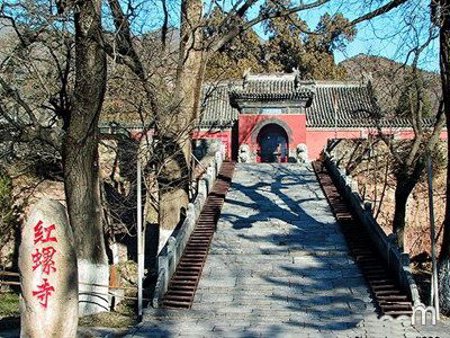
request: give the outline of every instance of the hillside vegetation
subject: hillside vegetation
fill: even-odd
[[[396,110],[399,104],[400,98],[405,89],[412,67],[389,59],[384,57],[361,54],[343,61],[338,65],[346,70],[346,79],[351,80],[370,81],[372,85],[376,99],[382,111],[390,113]],[[439,99],[442,93],[439,74],[419,69],[418,73],[422,80],[424,93],[424,100],[426,100],[427,107],[433,115],[437,112],[439,104]]]

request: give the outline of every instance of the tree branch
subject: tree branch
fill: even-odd
[[[407,2],[409,0],[393,0],[381,7],[351,21],[350,25],[348,26],[353,26],[358,24],[364,21],[369,20],[386,13],[393,9],[394,9]]]
[[[0,77],[0,84],[4,91],[4,92],[7,96],[11,98],[21,106],[27,114],[27,115],[30,119],[33,125],[37,125],[38,121],[30,106],[25,102],[17,91],[9,86],[4,79]]]
[[[153,85],[149,81],[145,69],[137,52],[133,44],[129,21],[125,16],[118,0],[107,0],[112,12],[118,36],[119,54],[122,56],[122,60],[142,82],[151,106],[153,112],[155,116],[159,116],[159,108],[156,91]],[[110,46],[105,50],[110,56],[114,55],[114,49]],[[129,57],[129,61],[125,60]]]
[[[297,6],[280,9],[271,13],[262,12],[256,17],[243,25],[232,27],[228,33],[210,44],[210,50],[214,52],[220,49],[224,45],[243,32],[265,20],[272,19],[278,17],[285,17],[295,13],[319,7],[329,2],[329,0],[319,0],[306,4],[302,2]],[[393,9],[394,9],[407,2],[409,0],[392,0],[387,4],[361,16],[351,21],[347,27],[354,26],[364,21],[369,20],[386,13]],[[249,8],[254,4],[255,0],[247,0],[236,12],[232,12],[227,16],[228,20],[232,14],[239,14],[242,18]]]
[[[164,49],[166,49],[167,38],[169,19],[169,14],[166,1],[168,0],[161,0],[162,4],[163,12],[164,16],[163,23],[161,30],[161,40],[163,48]]]
[[[230,41],[235,37],[250,28],[263,21],[274,18],[279,17],[284,17],[294,13],[319,7],[330,1],[331,0],[318,0],[307,4],[304,4],[302,1],[300,5],[288,8],[278,10],[271,13],[264,12],[260,12],[258,16],[251,20],[246,23],[247,24],[232,27],[230,31],[225,35],[221,37],[217,40],[212,42],[210,46],[210,51],[214,52],[220,49],[224,45]],[[256,1],[252,0],[248,0],[235,12],[242,17],[245,15],[247,11]],[[229,21],[230,14],[226,16]]]

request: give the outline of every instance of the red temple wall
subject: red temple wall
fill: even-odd
[[[413,138],[414,136],[414,132],[411,130],[404,130],[400,131],[396,130],[398,131],[393,131],[393,133],[395,136],[395,138],[404,139]],[[447,131],[445,130],[441,132],[440,139],[443,140],[447,140]]]
[[[231,159],[232,155],[232,144],[237,141],[239,146],[244,143],[248,144],[253,151],[258,151],[257,135],[252,135],[263,121],[267,122],[277,120],[281,121],[288,126],[291,132],[289,136],[289,149],[295,149],[299,143],[306,143],[308,150],[308,155],[310,159],[317,159],[324,148],[328,139],[339,138],[347,139],[366,138],[371,133],[376,134],[376,130],[371,130],[367,128],[359,129],[340,129],[336,132],[332,129],[319,128],[315,129],[305,127],[305,115],[259,115],[251,114],[245,115],[243,114],[239,116],[239,131],[238,140],[233,140],[231,129],[216,131],[200,130],[192,133],[192,139],[220,139],[225,146],[227,159]],[[390,134],[399,139],[405,139],[412,138],[414,135],[412,130],[387,129],[383,132]],[[442,131],[441,136],[441,140],[447,140],[447,131]]]
[[[317,159],[326,145],[328,139],[339,138],[348,139],[367,138],[369,134],[377,134],[377,131],[369,128],[355,129],[339,129],[336,134],[335,129],[312,129],[306,128],[306,144],[308,148],[308,155],[310,159]],[[401,130],[393,128],[394,129],[383,129],[383,133],[392,134],[397,139],[412,139],[414,136],[414,131],[405,129]],[[447,132],[445,131],[441,133],[441,140],[447,140]]]
[[[306,120],[305,115],[295,114],[263,115],[265,114],[240,114],[238,124],[238,145],[247,144],[250,146],[251,150],[256,151],[260,149],[257,140],[257,135],[263,126],[271,123],[275,123],[281,126],[287,132],[289,140],[288,141],[288,145],[289,149],[296,149],[297,144],[306,142]]]
[[[198,131],[194,131],[191,135],[192,140],[203,139],[220,139],[224,145],[225,147],[225,154],[227,159],[231,159],[232,153],[232,148],[231,129],[225,129],[227,130],[218,131],[202,130]]]
[[[306,129],[306,143],[308,151],[308,155],[309,159],[317,159],[322,151],[326,145],[328,139],[341,138],[345,139],[358,138],[363,138],[367,137],[368,131],[367,129],[360,129],[338,130],[336,133],[335,130],[327,129]]]

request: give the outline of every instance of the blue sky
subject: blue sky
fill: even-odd
[[[408,57],[408,53],[413,47],[417,46],[417,41],[424,42],[428,36],[428,29],[430,26],[428,13],[422,13],[423,15],[412,19],[418,22],[411,24],[419,33],[415,32],[413,28],[407,26],[402,17],[401,10],[392,12],[388,15],[374,19],[371,21],[358,25],[358,33],[354,41],[349,44],[344,51],[337,51],[335,57],[338,62],[344,59],[361,53],[384,56],[402,63],[406,61]],[[439,41],[437,37],[431,43],[429,47],[423,52],[419,63],[421,68],[431,71],[439,71]],[[409,56],[408,63],[413,59]]]
[[[386,57],[401,62],[411,62],[412,57],[407,54],[412,48],[425,41],[428,36],[430,24],[429,1],[421,0],[410,0],[406,5],[395,9],[384,15],[362,23],[357,26],[358,32],[354,40],[342,51],[335,51],[335,58],[337,62],[341,61],[361,53]],[[350,20],[354,19],[371,10],[363,5],[368,2],[361,0],[356,1],[348,0],[346,1],[331,1],[329,5],[323,6],[322,8],[300,13],[300,17],[307,22],[310,27],[314,28],[323,14],[327,12],[332,13],[341,12]],[[422,54],[419,63],[421,68],[431,71],[439,72],[439,64],[438,39],[435,39]],[[257,32],[261,35],[261,29],[256,28]]]
[[[335,57],[337,62],[361,53],[386,57],[402,63],[407,59],[408,52],[419,42],[423,42],[430,26],[429,0],[409,0],[406,4],[382,16],[357,25],[358,32],[356,38],[343,50],[335,52]],[[326,12],[332,13],[341,12],[350,20],[355,18],[388,2],[388,0],[331,0],[328,4],[317,9],[301,12],[300,17],[307,22],[310,28],[314,28],[322,15]],[[157,0],[151,0],[144,2],[139,21],[143,27],[149,28],[149,22],[154,24],[153,29],[157,29],[162,16],[159,7],[161,3]],[[437,39],[430,46],[422,56],[420,62],[420,67],[427,70],[434,71],[439,71]],[[179,0],[168,0],[169,11],[173,14],[170,22],[175,26],[179,26]],[[249,19],[258,14],[259,6],[254,6],[248,14]],[[238,0],[215,0],[219,3],[224,4],[226,8],[230,8],[230,4]],[[211,8],[211,0],[205,0],[205,11]],[[256,32],[264,38],[261,27],[255,27]],[[373,3],[373,8],[368,7],[367,3]],[[301,0],[291,0],[295,4]],[[264,0],[260,0],[259,4],[263,4]],[[311,2],[311,0],[303,2]]]
[[[335,58],[337,62],[361,53],[386,57],[402,63],[407,59],[408,52],[413,47],[417,45],[417,41],[423,41],[430,26],[429,7],[429,0],[409,0],[406,4],[382,16],[367,22],[362,23],[357,26],[358,32],[354,41],[349,43],[345,49],[335,52]],[[331,0],[328,4],[319,8],[301,12],[300,17],[307,22],[310,28],[314,28],[322,15],[326,12],[332,13],[341,12],[351,20],[377,7],[370,7],[364,6],[369,3],[376,5],[385,4],[390,0]],[[154,30],[160,28],[162,17],[161,0],[147,0],[142,2],[135,2],[140,4],[136,9],[137,18],[134,24],[137,31]],[[436,39],[422,56],[419,64],[421,68],[432,71],[439,71],[438,41]],[[171,14],[171,23],[175,26],[179,26],[179,18],[180,0],[166,0]],[[227,8],[238,0],[214,0],[218,3],[225,3]],[[248,15],[250,18],[258,14],[259,6],[254,6]],[[205,0],[205,11],[211,6],[212,0]],[[262,28],[255,27],[256,31],[263,37]],[[295,4],[301,0],[291,0]],[[314,0],[304,0],[305,4]],[[259,5],[265,2],[260,0]]]

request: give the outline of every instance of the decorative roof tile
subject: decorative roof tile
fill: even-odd
[[[260,101],[264,102],[285,100],[296,101],[308,101],[307,106],[311,103],[315,90],[315,86],[314,82],[308,81],[299,81],[297,74],[270,74],[266,75],[247,75],[244,79],[241,86],[234,86],[230,88],[229,93],[231,101],[233,107],[238,105],[235,103],[239,100],[244,101]]]
[[[200,119],[199,126],[202,128],[230,128],[238,118],[238,110],[231,106],[229,95],[229,84],[228,82],[224,84],[212,85],[205,85],[202,89],[202,99],[201,99],[199,115]]]
[[[316,95],[310,107],[306,109],[306,118],[308,127],[365,127],[374,122],[369,115],[374,111],[370,92],[368,88],[359,84],[349,84],[340,82],[340,85],[337,83],[330,84],[326,83],[322,84],[318,83],[316,87]]]

